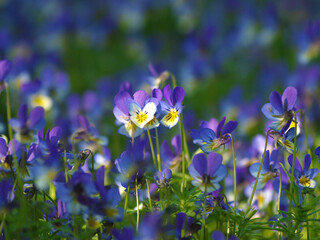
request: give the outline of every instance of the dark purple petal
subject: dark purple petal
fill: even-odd
[[[8,151],[7,146],[7,144],[4,138],[0,138],[0,157],[4,157],[6,156]]]
[[[21,126],[25,126],[27,121],[27,106],[28,105],[24,104],[20,106],[18,113],[18,119],[21,125]]]
[[[263,164],[264,169],[267,171],[269,170],[270,163],[269,158],[270,160],[269,156],[270,154],[268,149],[265,154],[265,156]]]
[[[43,125],[44,119],[44,113],[45,113],[43,108],[41,107],[36,107],[30,112],[29,117],[29,122],[30,120],[29,127],[32,129],[38,129],[42,128],[44,124]]]
[[[306,154],[305,156],[304,163],[304,167],[303,172],[307,171],[309,169],[311,162],[311,158],[309,154]]]
[[[172,175],[172,171],[169,169],[165,169],[163,172],[163,173],[165,177],[165,179],[171,179]]]
[[[208,154],[207,161],[207,175],[209,176],[213,176],[217,169],[219,168],[222,163],[222,157],[221,155],[214,152],[212,152]]]
[[[172,138],[171,143],[172,145],[175,151],[175,152],[177,155],[182,153],[182,139],[180,135],[176,135]]]
[[[176,221],[176,226],[177,236],[179,240],[181,237],[181,232],[185,223],[186,218],[186,214],[182,212],[181,212],[177,214]]]
[[[78,122],[80,123],[81,127],[87,130],[91,129],[90,128],[90,124],[85,116],[80,115],[76,118],[78,118]]]
[[[132,92],[132,86],[130,82],[126,81],[124,82],[120,85],[120,87],[119,92],[124,91],[128,92],[129,94],[129,96]]]
[[[277,149],[273,149],[273,151],[271,153],[270,160],[270,164],[272,164],[272,169],[270,170],[274,170],[275,167],[277,167],[279,156],[278,158],[279,154],[279,148],[275,148]]]
[[[174,106],[177,102],[181,102],[181,104],[183,100],[185,95],[185,92],[183,88],[179,86],[178,86],[174,88],[172,95],[173,99],[173,102]]]
[[[284,111],[283,107],[283,103],[282,103],[280,94],[276,91],[274,91],[270,94],[269,99],[271,104],[273,108],[275,108],[279,113],[283,113]]]
[[[148,67],[150,71],[154,77],[158,77],[159,74],[157,72],[151,62],[148,64]]]
[[[149,97],[149,96],[144,90],[140,90],[136,92],[135,92],[133,96],[133,99],[139,104],[142,109],[143,107],[145,102]]]
[[[128,99],[132,99],[130,95],[127,91],[123,91],[119,92],[115,97],[114,100],[115,106],[119,108],[121,111],[122,112],[126,115],[130,114],[129,113],[128,108],[126,104],[126,100]]]
[[[62,135],[62,131],[61,127],[56,127],[52,128],[52,129],[49,134],[49,139],[51,140],[52,144],[57,144]]]
[[[284,92],[283,91],[282,100],[282,104],[284,105],[286,99],[287,101],[287,111],[292,110],[296,102],[297,98],[297,89],[291,86],[287,88],[286,88]]]
[[[156,88],[152,90],[152,97],[157,98],[160,102],[162,100],[163,94],[161,90]]]
[[[204,142],[208,143],[213,142],[211,141],[217,138],[216,135],[213,130],[212,130],[208,128],[203,128],[205,129],[200,129],[200,137]]]
[[[212,236],[212,240],[225,240],[225,236],[224,235],[220,230],[217,230],[213,232]]]
[[[163,90],[165,99],[167,100],[168,104],[170,104],[172,106],[174,105],[172,101],[171,90],[171,89],[170,85],[166,85]]]
[[[298,159],[299,158],[296,158],[295,165],[295,169],[298,169],[301,173],[302,170],[301,165]],[[288,161],[291,167],[292,167],[293,159],[293,155],[292,154],[288,157]]]
[[[231,121],[229,121],[224,127],[221,133],[221,135],[224,135],[228,133],[232,133],[233,130],[238,126],[238,122],[233,120]]]
[[[195,169],[199,174],[199,175],[203,176],[203,175],[207,174],[207,159],[205,154],[199,153],[201,154],[196,154],[193,159],[192,163]]]
[[[315,149],[315,154],[319,156],[320,158],[320,146]]]
[[[0,62],[0,81],[3,81],[9,73],[11,70],[12,66],[12,62],[8,60],[3,60],[1,61]]]
[[[221,136],[221,132],[223,128],[226,118],[227,117],[223,117],[223,118],[219,123],[216,130],[215,131],[217,137],[219,138]]]

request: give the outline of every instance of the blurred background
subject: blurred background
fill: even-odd
[[[52,113],[51,126],[55,124],[65,125],[63,115],[74,116],[79,113],[84,114],[97,125],[106,121],[107,116],[112,127],[102,129],[103,134],[110,135],[114,133],[112,110],[113,99],[121,84],[126,81],[131,83],[134,90],[138,90],[154,76],[148,67],[151,62],[158,75],[165,70],[175,75],[178,85],[184,86],[186,93],[185,103],[186,127],[196,128],[199,120],[227,115],[230,121],[232,117],[240,122],[240,133],[250,136],[263,131],[263,124],[259,125],[255,119],[261,118],[261,106],[268,101],[268,97],[272,90],[282,91],[289,85],[297,87],[299,92],[300,105],[308,109],[309,118],[314,122],[319,121],[319,109],[318,105],[320,70],[319,64],[320,42],[320,0],[300,0],[262,1],[251,0],[199,1],[166,0],[160,1],[143,0],[135,1],[103,0],[90,1],[84,0],[35,0],[31,1],[19,0],[0,0],[0,59],[10,59],[14,63],[10,78],[15,98],[14,107],[18,107],[18,101],[28,101],[30,106],[37,101],[48,101]],[[50,100],[36,99],[34,94],[46,96]],[[0,112],[5,123],[5,109],[1,108]],[[70,108],[61,114],[61,106]],[[4,95],[1,95],[1,103],[4,103]]]

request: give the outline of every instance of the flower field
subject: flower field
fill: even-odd
[[[317,1],[286,0],[277,2],[241,1],[236,0],[187,2],[183,1],[87,1],[81,0],[70,3],[62,0],[46,1],[0,0],[0,239],[105,239],[109,240],[231,239],[320,239],[320,186],[319,182],[320,152],[320,21],[318,17],[320,5]]]

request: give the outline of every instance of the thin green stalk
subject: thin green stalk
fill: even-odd
[[[66,149],[64,151],[64,163],[65,167],[64,165],[65,169],[65,178],[67,184],[68,182],[68,172],[69,168],[68,170],[67,156]]]
[[[280,202],[281,198],[282,186],[282,176],[280,170],[279,172],[279,176],[280,180],[279,187],[278,202],[278,213],[280,210]]]
[[[6,213],[4,213],[3,218],[1,222],[0,229],[0,234],[2,240],[2,230],[4,226],[6,215]]]
[[[137,211],[137,217],[136,226],[136,230],[138,233],[139,225],[139,198],[138,194],[137,181],[137,177],[136,175],[135,184],[136,199]]]
[[[152,206],[151,198],[149,184],[148,179],[146,179],[147,190],[148,194],[149,205],[150,211],[153,211]]]
[[[251,206],[253,199],[256,189],[258,181],[260,174],[263,164],[266,152],[268,140],[269,131],[266,135],[266,140],[263,154],[260,166],[258,172],[254,185],[253,191],[252,191],[248,207],[245,213],[245,217],[247,215],[251,207]]]
[[[237,182],[236,165],[236,160],[235,156],[234,141],[232,136],[230,133],[228,134],[231,139],[232,145],[233,162],[234,181],[234,214],[236,217],[237,209]],[[236,220],[234,223],[234,233],[236,229]]]
[[[129,176],[128,182],[126,195],[124,209],[124,216],[126,214],[128,205],[129,193],[130,189],[129,191],[130,187],[131,177]]]
[[[205,240],[206,239],[205,236],[206,222],[205,218],[206,208],[206,200],[207,190],[207,186],[205,183],[204,199],[203,209],[202,216],[202,222],[201,235],[201,239]]]
[[[159,141],[158,128],[155,128],[156,138],[156,147],[157,153],[158,169],[160,173],[161,171],[161,163],[160,152]]]
[[[297,124],[298,124],[296,120],[296,115],[294,112],[294,121],[295,127],[294,142],[293,157],[292,168],[290,180],[290,195],[288,211],[289,213],[289,217],[290,219],[291,217],[292,210],[293,194],[293,186],[294,182],[293,180],[294,176],[295,162],[296,157],[297,141]],[[291,225],[291,220],[289,219],[289,223],[288,225],[290,231]]]
[[[234,141],[232,136],[230,133],[228,134],[231,139],[232,145],[233,162],[234,174],[234,214],[238,213],[237,212],[237,183],[236,165],[235,151],[234,146]]]
[[[9,86],[7,83],[6,90],[6,101],[7,113],[8,129],[9,136],[9,140],[12,140],[13,138],[13,134],[12,129],[9,123],[9,122],[11,118],[11,106],[10,91]]]
[[[184,191],[186,185],[185,176],[185,147],[183,143],[182,145],[182,172],[183,176],[181,177],[183,177],[182,182],[182,191]],[[184,138],[184,132],[183,123],[182,114],[180,114],[179,123],[179,124],[181,135],[182,141]]]
[[[157,167],[155,155],[153,145],[151,136],[150,131],[147,125],[146,129],[147,127],[147,132],[150,144],[151,151],[152,155],[153,163],[156,169],[157,169]]]

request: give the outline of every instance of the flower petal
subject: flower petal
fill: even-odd
[[[8,152],[6,140],[4,138],[0,138],[0,157],[2,158],[7,156],[7,152]]]
[[[181,154],[182,152],[182,140],[181,135],[176,135],[172,138],[171,142],[171,146],[172,145],[174,149],[176,154]]]
[[[3,60],[1,61],[0,62],[0,81],[3,81],[9,73],[11,70],[12,66],[12,62],[9,60]]]
[[[311,162],[311,158],[309,154],[306,154],[305,157],[304,161],[304,165],[303,172],[308,170],[310,166]]]
[[[192,163],[195,169],[199,174],[201,176],[207,174],[207,159],[205,154],[200,153],[195,155],[192,161]]]
[[[209,176],[213,176],[213,175],[221,165],[222,163],[222,156],[220,154],[213,152],[212,152],[208,154],[207,159],[207,175]]]
[[[220,137],[221,136],[221,132],[223,128],[226,118],[227,117],[223,117],[223,118],[219,123],[215,132],[217,137]]]
[[[276,91],[274,91],[270,94],[269,99],[271,104],[274,109],[276,109],[281,115],[284,111],[283,106],[283,103],[282,103],[280,94]]]
[[[44,115],[45,113],[43,108],[41,107],[36,107],[30,112],[29,117],[29,121],[30,121],[29,125],[30,129],[33,129],[38,130],[45,126]]]
[[[149,98],[149,96],[144,90],[140,90],[136,92],[135,92],[133,96],[133,98],[141,107],[144,106],[144,102]]]
[[[233,120],[231,121],[229,121],[224,127],[221,133],[221,135],[224,135],[228,133],[232,133],[233,130],[238,126],[238,122]]]
[[[170,85],[166,85],[163,90],[165,99],[167,100],[168,104],[170,104],[172,107],[173,105],[171,92],[171,88]]]
[[[216,183],[220,181],[225,177],[227,173],[227,169],[224,165],[220,165],[220,166],[216,171],[213,176],[214,178],[215,176],[214,180],[211,181],[215,183]]]
[[[183,88],[179,86],[175,87],[172,94],[173,100],[173,104],[175,104],[179,102],[183,103],[181,102],[183,101],[185,94],[185,92]]]
[[[282,98],[282,102],[283,106],[286,100],[287,102],[287,109],[284,109],[287,111],[292,110],[296,102],[297,98],[297,89],[291,86],[289,87],[287,87],[283,93]]]

